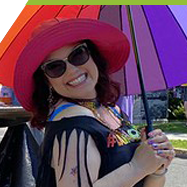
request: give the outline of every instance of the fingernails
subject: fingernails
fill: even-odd
[[[160,131],[159,136],[161,136],[165,133],[161,132]]]
[[[148,140],[148,144],[150,145],[154,144],[154,141],[152,140]]]
[[[157,150],[157,154],[162,154],[164,152],[161,150]]]
[[[148,133],[149,138],[150,137],[153,137],[154,135],[154,134],[150,132],[151,133]]]
[[[152,146],[154,149],[158,148],[158,144],[153,143]]]

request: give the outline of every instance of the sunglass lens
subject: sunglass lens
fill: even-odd
[[[89,57],[89,53],[87,48],[85,47],[87,46],[80,46],[80,47],[76,49],[69,55],[68,60],[72,65],[79,66],[84,64],[88,61]]]
[[[54,78],[60,77],[66,70],[66,63],[61,60],[57,60],[55,61],[50,63],[46,65],[45,70],[45,72],[49,77]]]

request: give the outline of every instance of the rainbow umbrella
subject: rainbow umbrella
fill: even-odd
[[[18,57],[24,46],[27,42],[30,35],[34,28],[41,22],[54,17],[71,18],[89,18],[98,19],[114,26],[126,33],[130,41],[131,49],[130,57],[126,66],[112,76],[121,83],[122,94],[126,95],[133,94],[142,93],[147,117],[148,127],[152,129],[149,117],[145,91],[153,91],[160,90],[176,86],[187,82],[187,76],[186,72],[187,68],[187,18],[186,13],[187,9],[187,5],[164,5],[160,6],[152,5],[146,5],[144,6],[138,5],[65,5],[27,5],[21,13],[3,40],[0,45],[0,82],[8,86],[12,87],[13,83],[13,77],[15,64]]]

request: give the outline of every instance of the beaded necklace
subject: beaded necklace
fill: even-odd
[[[114,147],[116,143],[118,146],[122,146],[131,142],[139,141],[140,139],[140,135],[136,128],[133,126],[131,126],[130,122],[127,120],[126,120],[118,113],[116,109],[109,106],[105,107],[111,116],[111,118],[112,116],[117,123],[119,122],[114,118],[117,117],[120,121],[120,127],[116,129],[112,129],[109,125],[101,116],[98,112],[97,109],[102,106],[97,100],[93,100],[95,101],[82,101],[78,102],[78,104],[87,108],[91,110],[98,121],[102,122],[100,123],[102,124],[109,129],[109,133],[107,137],[107,148]],[[123,130],[123,126],[125,125],[129,127],[127,131]],[[114,116],[112,115],[113,113],[114,115]]]

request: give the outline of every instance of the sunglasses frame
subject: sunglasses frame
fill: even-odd
[[[90,52],[86,44],[87,43],[81,43],[83,44],[79,44],[74,48],[73,49],[67,57],[63,59],[53,59],[43,63],[40,67],[44,72],[44,73],[50,77],[51,78],[57,78],[61,76],[61,75],[57,77],[53,77],[49,76],[46,72],[46,66],[51,63],[53,63],[58,60],[64,62],[64,63],[68,63],[73,64],[68,60],[72,53],[77,49],[82,46],[85,47],[86,47],[86,49],[88,53],[89,57],[88,55],[88,60],[90,56]],[[88,61],[87,59],[86,63]],[[63,76],[63,73],[62,74]]]

